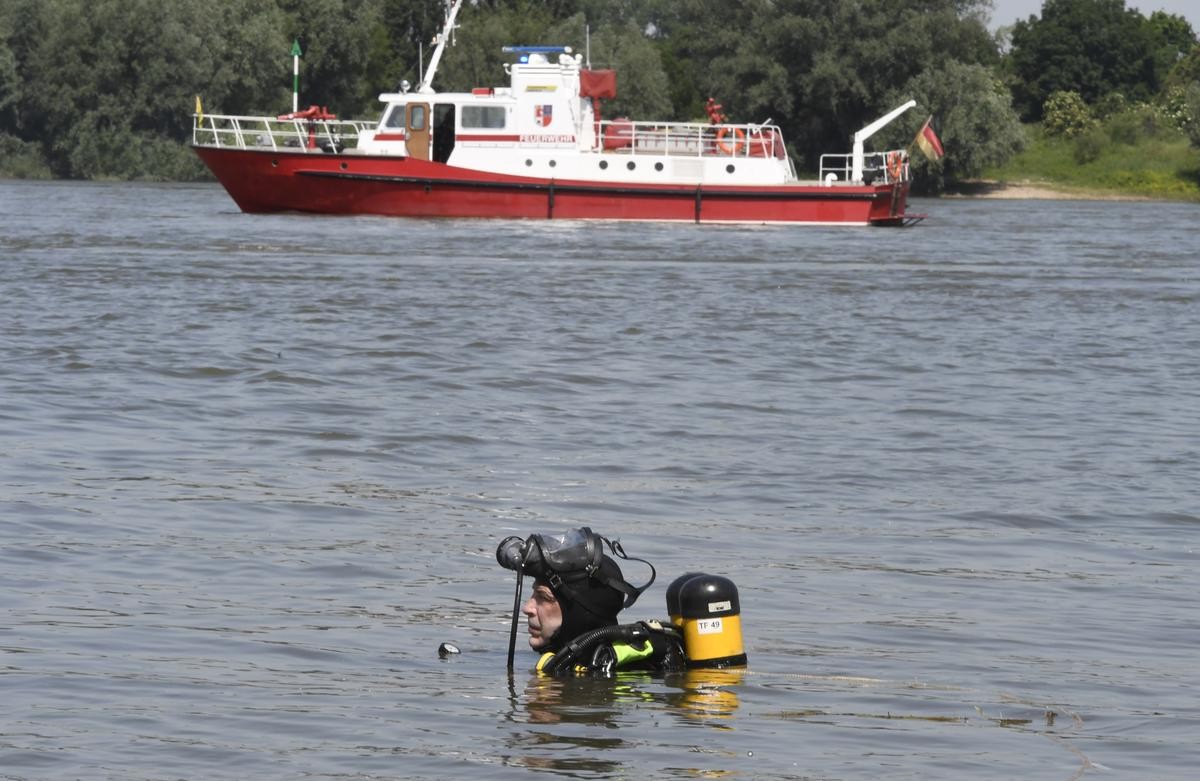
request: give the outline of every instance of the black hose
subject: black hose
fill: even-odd
[[[511,673],[513,669],[514,661],[516,637],[518,625],[518,620],[521,603],[523,580],[523,570],[518,568],[516,576],[516,582],[514,603],[511,622],[510,637],[507,660],[507,669]]]
[[[540,670],[546,674],[553,675],[570,670],[579,655],[600,642],[619,640],[626,642],[649,637],[649,631],[642,622],[637,623],[603,627],[586,632],[573,640],[564,648],[555,654]]]

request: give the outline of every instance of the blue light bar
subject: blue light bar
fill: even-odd
[[[568,46],[505,46],[501,48],[504,53],[525,54],[539,53],[540,54],[552,54],[571,53],[572,49]]]

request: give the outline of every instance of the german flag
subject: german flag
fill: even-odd
[[[936,161],[943,157],[945,153],[941,142],[931,125],[932,114],[926,121],[914,139],[914,143],[918,146],[926,157],[931,161]]]

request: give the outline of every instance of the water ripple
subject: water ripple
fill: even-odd
[[[1164,204],[938,202],[920,207],[936,216],[913,231],[414,220],[241,215],[214,186],[3,182],[0,408],[0,664],[7,720],[0,741],[0,776],[11,778],[526,777],[530,769],[557,776],[1073,779],[1106,769],[1180,780],[1194,773],[1197,558],[1194,437],[1200,421],[1200,286],[1189,254],[1196,207]],[[734,576],[741,590],[751,670],[733,677],[556,681],[503,673],[514,581],[493,562],[499,537],[589,524],[655,563],[660,579],[630,612],[655,618],[672,575],[698,568]],[[439,660],[443,640],[464,653]]]

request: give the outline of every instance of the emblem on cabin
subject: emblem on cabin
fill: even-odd
[[[535,122],[542,127],[546,127],[550,125],[552,120],[553,104],[535,105]]]

